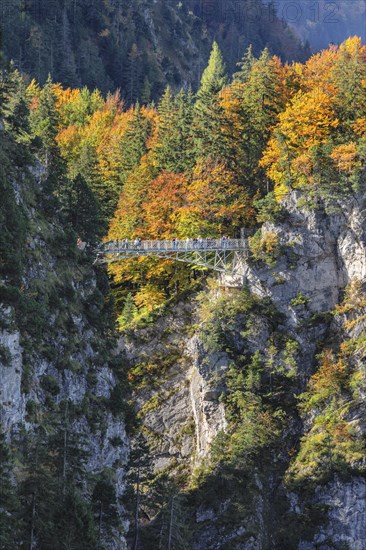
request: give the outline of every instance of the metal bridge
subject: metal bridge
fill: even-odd
[[[240,267],[248,254],[247,239],[233,239],[223,238],[219,239],[203,238],[196,239],[152,241],[148,240],[144,241],[137,239],[133,241],[124,240],[120,241],[116,240],[104,243],[97,250],[96,264],[105,264],[122,261],[127,259],[150,256],[182,262],[232,275],[238,275]]]

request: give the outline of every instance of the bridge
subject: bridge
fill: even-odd
[[[220,239],[200,238],[181,240],[176,239],[157,241],[137,239],[133,241],[123,240],[111,241],[101,244],[97,251],[96,264],[107,264],[133,258],[146,257],[150,256],[182,262],[236,276],[243,261],[248,255],[247,239],[230,239],[224,237]]]

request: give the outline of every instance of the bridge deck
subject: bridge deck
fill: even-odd
[[[203,239],[170,240],[156,241],[141,241],[137,240],[133,241],[112,241],[104,243],[98,248],[97,252],[96,263],[109,263],[116,262],[135,257],[152,256],[188,263],[226,273],[232,273],[236,272],[241,259],[247,257],[247,243],[246,239],[226,239],[228,238],[214,239],[207,238]]]
[[[148,254],[152,254],[162,252],[170,252],[174,253],[178,251],[184,252],[209,251],[236,250],[246,250],[246,241],[243,239],[189,239],[185,240],[170,240],[154,241],[150,240],[142,241],[112,241],[102,244],[98,251],[101,254],[143,255]]]

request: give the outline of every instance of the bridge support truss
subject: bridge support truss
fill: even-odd
[[[225,274],[233,276],[239,276],[244,259],[247,257],[247,242],[243,239],[231,239],[223,240],[219,240],[185,241],[165,241],[119,242],[105,243],[98,249],[96,263],[105,264],[141,257],[154,257],[182,262],[199,267],[213,270]]]

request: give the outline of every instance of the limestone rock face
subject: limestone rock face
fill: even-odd
[[[281,251],[275,266],[271,269],[267,268],[259,268],[246,263],[243,266],[243,275],[254,293],[271,297],[278,308],[286,314],[288,320],[296,324],[302,311],[296,309],[290,304],[300,293],[308,299],[308,310],[313,313],[329,311],[339,302],[340,293],[348,282],[356,277],[363,281],[366,274],[366,222],[364,212],[360,207],[360,201],[353,199],[342,205],[342,210],[332,214],[319,210],[307,210],[297,206],[301,195],[294,191],[284,202],[287,219],[280,224],[265,223],[261,233],[273,232],[278,235]]]
[[[101,296],[95,272],[85,256],[76,257],[69,242],[62,254],[58,249],[59,239],[66,238],[60,225],[49,223],[36,208],[28,208],[23,195],[23,185],[14,185],[19,201],[23,202],[32,229],[28,236],[21,282],[13,288],[5,277],[0,283],[3,291],[0,302],[0,430],[5,436],[6,443],[21,448],[21,438],[31,441],[40,425],[44,428],[46,445],[53,429],[59,429],[64,416],[68,431],[79,435],[80,450],[87,456],[85,465],[80,465],[84,498],[90,503],[94,485],[108,470],[110,482],[114,489],[121,528],[112,528],[102,536],[109,549],[120,550],[127,548],[124,534],[128,528],[125,511],[121,503],[121,498],[126,488],[126,469],[129,456],[129,444],[123,415],[112,414],[109,400],[119,380],[110,364],[117,361],[114,348],[117,339],[110,338],[110,347],[104,346],[103,333],[108,327],[108,319],[96,297]],[[43,176],[39,166],[33,175],[38,182]],[[62,414],[62,407],[72,410],[72,414]],[[16,299],[7,301],[7,296],[17,293]],[[43,328],[36,334],[37,323]],[[21,449],[18,458],[21,464]]]
[[[225,409],[222,403],[218,402],[223,389],[217,382],[222,374],[227,370],[229,361],[227,355],[223,353],[215,353],[205,356],[198,338],[194,337],[187,344],[187,352],[191,362],[190,378],[190,386],[189,386],[191,406],[195,425],[195,454],[197,461],[208,455],[212,441],[219,432],[226,431],[227,423],[225,416]]]
[[[277,234],[279,246],[276,260],[271,266],[250,259],[242,262],[240,284],[231,277],[221,279],[224,287],[240,286],[243,282],[259,297],[268,298],[281,315],[280,331],[298,343],[298,377],[299,393],[304,390],[317,362],[318,344],[338,329],[335,323],[331,324],[327,316],[341,300],[346,284],[358,277],[362,282],[366,276],[366,220],[363,197],[350,199],[333,213],[318,208],[310,210],[301,206],[301,194],[293,191],[283,204],[287,215],[282,223],[265,223],[261,233],[270,232]],[[211,445],[218,433],[227,431],[228,423],[221,397],[226,392],[224,379],[231,360],[226,352],[208,353],[200,339],[200,330],[192,331],[192,324],[199,322],[194,304],[180,304],[166,317],[161,319],[152,327],[136,331],[133,336],[121,339],[119,346],[127,351],[130,361],[136,366],[145,361],[162,365],[157,387],[141,386],[136,393],[136,402],[140,417],[152,443],[153,462],[156,470],[164,468],[190,471],[209,458]],[[230,505],[230,500],[224,497],[218,509],[203,504],[195,512],[196,529],[192,550],[229,548],[235,550],[260,550],[277,547],[272,535],[276,527],[276,499],[279,491],[295,515],[301,516],[304,511],[301,499],[285,490],[273,467],[273,471],[255,480],[255,496],[245,518],[228,527],[221,521]],[[301,540],[297,547],[301,550],[340,548],[366,549],[366,506],[365,481],[359,477],[346,481],[338,479],[316,489],[312,503],[326,509],[326,521],[317,528],[312,540]],[[254,316],[250,332],[237,327],[234,345],[239,355],[246,352],[249,356],[267,346],[270,330],[263,318]],[[362,432],[366,426],[365,411],[358,408],[350,418]],[[297,420],[288,432],[300,438],[306,428]],[[164,362],[166,357],[173,358],[168,365]],[[360,365],[364,364],[364,357],[360,358]]]
[[[19,340],[20,336],[18,332],[11,333],[5,330],[0,332],[0,345],[7,356],[0,359],[0,415],[1,423],[5,432],[9,432],[14,424],[20,423],[24,421],[25,403],[22,393],[21,387],[22,369],[22,351]]]
[[[319,530],[312,542],[301,542],[299,546],[299,550],[314,550],[320,548],[323,550],[330,550],[335,547],[342,547],[351,548],[355,550],[364,550],[366,547],[366,483],[364,479],[360,478],[355,478],[348,482],[342,482],[338,479],[322,488],[317,489],[315,498],[317,503],[329,507],[328,517],[328,521],[327,525]]]
[[[154,327],[152,336],[150,328],[135,332],[133,339],[122,339],[119,346],[127,351],[129,360],[135,365],[148,359],[158,364],[163,361],[163,356],[173,358],[167,366],[162,366],[160,374],[156,375],[159,381],[157,387],[143,387],[136,392],[136,401],[140,417],[151,436],[150,443],[153,447],[153,463],[156,470],[172,466],[172,464],[183,465],[188,471],[209,453],[210,445],[217,433],[226,429],[226,423],[224,407],[219,401],[222,390],[213,379],[227,368],[228,359],[225,354],[206,356],[197,337],[190,338],[186,333],[192,318],[193,310],[191,306],[181,304],[176,307],[171,315],[160,320]]]

